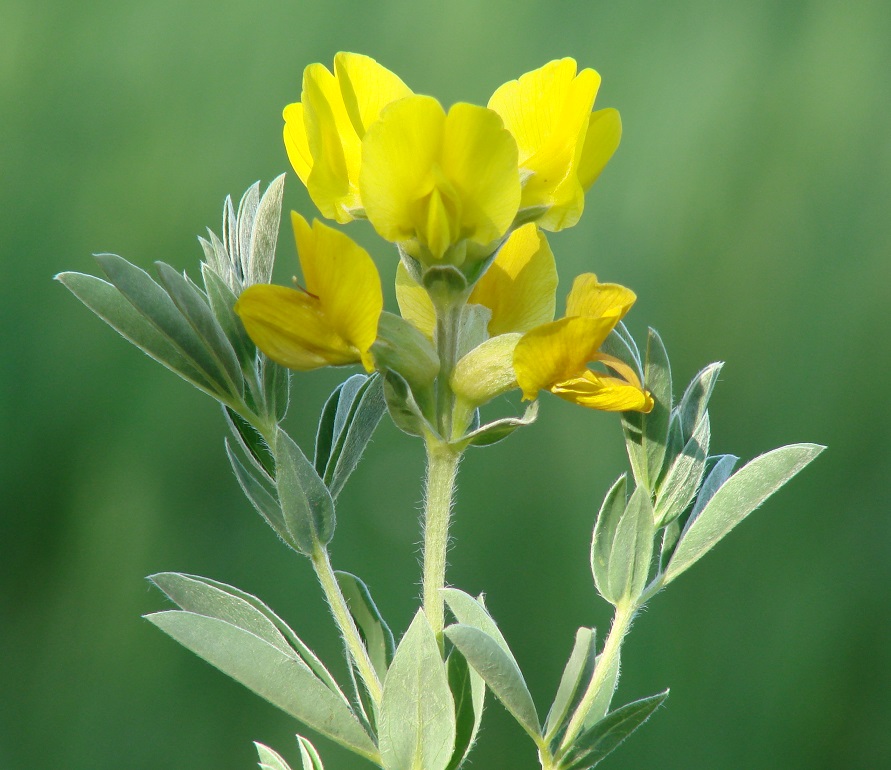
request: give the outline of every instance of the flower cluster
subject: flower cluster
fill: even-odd
[[[545,233],[576,225],[584,208],[584,196],[617,148],[622,132],[616,109],[592,110],[601,77],[566,57],[498,87],[486,107],[458,102],[447,111],[432,97],[415,94],[401,79],[367,56],[339,52],[332,72],[319,63],[304,70],[301,101],[284,108],[284,143],[291,163],[322,215],[341,224],[366,218],[382,238],[396,245],[401,258],[396,288],[402,318],[397,322],[383,308],[380,279],[370,255],[339,230],[291,214],[304,284],[297,289],[258,283],[245,289],[235,307],[253,341],[270,359],[295,370],[360,363],[368,370],[394,370],[411,382],[411,357],[438,360],[430,378],[442,377],[465,413],[517,386],[528,400],[544,390],[584,406],[611,411],[649,411],[654,404],[632,367],[599,351],[603,342],[633,304],[636,295],[621,285],[601,283],[590,273],[575,278],[563,318],[555,320],[557,269]],[[470,308],[485,316],[483,332],[469,349],[457,343]],[[446,344],[446,317],[454,318],[452,344]],[[412,355],[392,355],[411,338]]]

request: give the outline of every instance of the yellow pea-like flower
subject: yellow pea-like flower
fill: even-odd
[[[400,245],[408,254],[426,264],[445,263],[460,265],[466,260],[489,257],[514,220],[521,198],[516,143],[497,114],[485,108],[464,103],[453,104],[447,115],[437,100],[426,96],[410,96],[389,104],[363,138],[359,188],[366,215],[382,238]]]
[[[335,55],[333,75],[323,64],[311,64],[304,70],[301,101],[284,107],[284,142],[290,162],[322,214],[341,223],[346,223],[363,213],[358,183],[361,160],[361,144],[367,130],[387,104],[413,93],[400,78],[367,56],[342,52]]]
[[[521,208],[545,230],[556,231],[576,224],[584,208],[584,193],[594,182],[618,146],[621,136],[621,121],[617,110],[607,109],[591,113],[601,79],[599,74],[590,68],[577,72],[576,60],[565,58],[547,64],[499,87],[491,97],[488,106],[502,117],[506,128],[513,134],[519,148],[519,165],[524,181]]]
[[[632,291],[616,284],[600,284],[593,273],[577,276],[567,301],[567,317],[537,327],[528,332],[519,340],[513,354],[513,365],[524,399],[535,399],[540,390],[547,390],[562,398],[586,407],[608,411],[633,411],[649,412],[653,407],[653,399],[643,387],[633,369],[620,360],[598,351],[607,336],[632,306],[636,298]],[[588,369],[590,362],[600,362],[609,370],[609,374]]]
[[[265,284],[252,285],[242,293],[235,308],[252,340],[269,358],[290,369],[306,370],[361,362],[367,371],[375,369],[370,349],[375,341],[383,305],[382,289],[377,269],[368,253],[346,235],[315,220],[312,226],[299,214],[292,212],[292,221],[304,283],[303,290]]]

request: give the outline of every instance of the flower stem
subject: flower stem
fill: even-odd
[[[375,704],[379,704],[382,696],[382,687],[361,637],[342,593],[331,565],[328,553],[325,548],[318,546],[310,558],[332,613],[346,645],[371,698]]]
[[[444,624],[444,605],[440,590],[444,587],[448,540],[448,530],[456,475],[461,453],[453,450],[445,443],[429,437],[426,444],[428,462],[425,493],[423,565],[423,603],[425,614],[436,636],[440,639]]]
[[[587,689],[569,723],[560,747],[561,754],[570,748],[584,728],[585,720],[599,692],[606,682],[606,678],[620,652],[623,641],[639,608],[638,603],[620,603],[616,608],[611,628]]]

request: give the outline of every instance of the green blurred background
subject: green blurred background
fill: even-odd
[[[576,228],[551,238],[565,288],[584,269],[633,287],[640,297],[628,323],[639,339],[649,323],[661,331],[683,382],[711,360],[728,362],[712,405],[713,449],[750,457],[783,443],[816,440],[830,450],[640,616],[628,642],[619,699],[630,700],[671,685],[669,705],[604,765],[617,768],[891,768],[891,530],[888,384],[891,293],[891,6],[886,2],[563,2],[280,2],[0,0],[0,325],[4,339],[0,364],[0,578],[0,768],[249,768],[256,764],[251,740],[266,741],[297,763],[294,722],[188,653],[139,617],[166,604],[143,576],[170,568],[210,576],[263,596],[334,666],[340,648],[308,565],[282,547],[242,498],[222,453],[223,425],[215,405],[120,339],[50,278],[59,270],[97,271],[90,253],[110,250],[146,267],[158,258],[197,274],[197,236],[208,224],[218,231],[222,198],[286,170],[279,112],[298,97],[302,67],[345,49],[371,54],[422,93],[483,103],[498,84],[565,54],[603,75],[598,105],[618,107],[626,128],[621,148],[588,197],[586,215]],[[552,696],[576,626],[609,622],[590,579],[586,556],[596,507],[610,482],[626,467],[617,419],[546,398],[539,423],[493,449],[472,451],[462,469],[449,580],[470,592],[486,591],[543,711]],[[420,444],[384,425],[341,499],[333,559],[367,580],[394,629],[405,629],[417,604]],[[490,704],[473,768],[536,768],[531,744],[495,702]],[[295,377],[289,426],[306,447],[325,394],[345,373],[327,371]],[[389,284],[395,255],[362,224],[348,229],[372,250]],[[365,766],[322,738],[316,740],[330,769]],[[309,198],[290,172],[285,204],[311,216]],[[282,280],[294,270],[292,241],[283,237],[278,254]]]

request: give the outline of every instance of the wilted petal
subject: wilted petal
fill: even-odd
[[[596,180],[618,147],[620,142],[622,130],[621,118],[617,110],[610,108],[593,112],[590,118],[578,170],[578,178],[583,189],[587,190]]]
[[[493,262],[482,276],[471,294],[470,302],[484,305],[492,310],[492,317],[488,327],[489,335],[494,336],[510,332],[524,332],[554,319],[558,278],[554,257],[544,234],[538,230],[534,223],[529,223],[514,231],[499,250]]]

